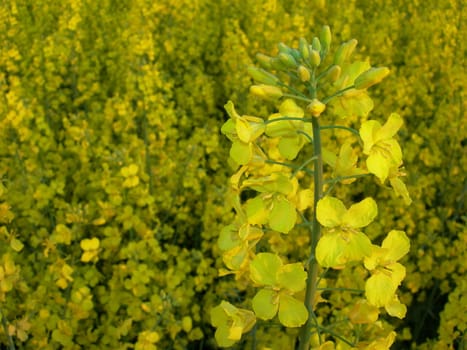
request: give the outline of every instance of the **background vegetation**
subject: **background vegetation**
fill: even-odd
[[[398,141],[403,145],[408,187],[414,201],[408,209],[399,205],[399,200],[385,191],[374,194],[387,204],[380,208],[380,225],[405,230],[413,242],[409,256],[403,259],[408,273],[402,288],[401,300],[409,305],[407,319],[391,325],[398,331],[397,349],[462,349],[467,346],[466,219],[465,207],[467,156],[465,71],[467,14],[462,0],[424,1],[226,0],[100,0],[47,1],[11,0],[0,3],[0,309],[4,322],[0,343],[7,347],[11,338],[19,349],[215,349],[208,310],[226,295],[234,300],[240,295],[228,278],[218,279],[217,270],[222,264],[216,242],[221,228],[233,215],[223,202],[230,169],[227,164],[228,143],[218,132],[227,117],[222,105],[230,98],[246,112],[262,115],[262,108],[247,92],[251,81],[246,72],[257,52],[274,53],[280,41],[295,45],[299,37],[313,38],[324,23],[330,25],[337,42],[358,38],[357,56],[391,68],[392,74],[371,93],[376,105],[371,117],[378,120],[395,110],[406,120]],[[281,348],[281,328],[266,329],[257,347]]]

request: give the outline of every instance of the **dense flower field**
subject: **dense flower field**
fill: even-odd
[[[375,329],[356,328],[364,335],[397,333],[393,349],[464,349],[467,345],[467,248],[465,197],[467,188],[465,63],[467,10],[462,0],[430,1],[220,0],[100,0],[75,0],[51,1],[9,0],[0,3],[0,290],[0,347],[11,349],[217,349],[210,311],[225,299],[234,304],[253,299],[258,289],[239,286],[232,276],[219,277],[225,267],[218,241],[221,232],[235,218],[226,198],[233,169],[229,160],[230,141],[220,132],[229,115],[223,106],[231,99],[241,114],[269,116],[277,106],[265,104],[248,91],[253,81],[247,70],[258,63],[256,53],[277,54],[280,41],[298,47],[301,36],[310,42],[323,25],[330,25],[336,45],[357,38],[354,59],[389,67],[390,75],[370,91],[374,104],[370,118],[383,123],[393,111],[405,121],[396,136],[404,151],[405,180],[412,203],[375,184],[363,181],[337,189],[339,196],[361,202],[368,194],[378,201],[378,218],[364,230],[374,243],[382,244],[389,228],[407,233],[411,250],[400,260],[407,272],[397,294],[408,310],[404,319],[381,316]],[[232,348],[287,349],[296,334],[275,321],[257,327]],[[281,239],[272,243],[282,255],[302,259],[308,243],[298,232],[295,240]],[[349,287],[366,272],[357,268],[338,275],[336,287]],[[348,305],[351,294],[323,295],[334,305]],[[334,311],[323,302],[319,309],[324,318],[332,319]],[[334,140],[343,140],[346,134],[335,130]]]

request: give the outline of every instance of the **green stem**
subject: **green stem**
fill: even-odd
[[[336,92],[332,95],[327,97],[321,101],[322,103],[326,104],[335,97],[339,96],[346,92],[347,91],[355,88],[354,85],[352,85]]]
[[[347,344],[352,347],[353,347],[356,345],[354,344],[342,336],[328,328],[324,327],[319,327],[319,329],[325,333],[329,334],[338,339],[339,339]]]
[[[323,126],[320,128],[321,130],[330,129],[343,129],[348,131],[354,134],[359,137],[360,137],[358,130],[348,127],[344,126],[334,125],[326,125],[328,126]]]
[[[317,219],[316,212],[316,208],[318,201],[322,198],[323,188],[323,165],[321,145],[320,130],[319,122],[318,118],[312,117],[313,139],[313,150],[315,159],[314,174],[314,205],[311,235],[311,244],[310,259],[308,260],[307,273],[308,274],[305,298],[305,305],[307,308],[309,316],[306,323],[301,327],[299,337],[299,350],[308,350],[312,333],[311,330],[313,328],[312,315],[314,314],[313,305],[317,288],[317,284],[319,268],[315,254],[317,244],[321,234],[321,227]]]
[[[273,118],[275,119],[265,120],[264,123],[265,125],[276,122],[283,121],[296,121],[309,122],[310,120],[310,118],[291,117],[283,116],[285,117]]]
[[[287,163],[269,159],[264,162],[270,164],[275,164],[284,166],[290,168],[294,170],[294,174],[298,173],[298,171],[303,171],[309,175],[313,175],[313,171],[307,168],[306,169],[306,165],[307,164],[298,166],[292,163]]]
[[[295,99],[302,101],[309,102],[313,101],[308,98],[295,95],[291,94],[284,94],[281,96],[286,97],[287,97]]]
[[[316,158],[315,155],[304,162],[296,169],[294,171],[291,175],[290,178],[292,178],[300,171],[306,168],[307,165],[311,162],[317,159]]]

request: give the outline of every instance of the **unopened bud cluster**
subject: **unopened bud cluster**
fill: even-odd
[[[368,70],[361,72],[350,82],[348,70],[350,65],[349,60],[358,43],[356,39],[352,39],[340,45],[331,59],[326,60],[331,44],[331,32],[329,26],[323,26],[319,37],[314,37],[310,43],[304,38],[300,38],[296,48],[290,47],[283,43],[278,43],[278,52],[276,56],[270,56],[259,53],[256,57],[260,66],[248,68],[249,75],[259,84],[251,86],[250,91],[254,96],[271,101],[277,101],[282,98],[292,98],[307,103],[305,110],[314,117],[318,117],[326,108],[326,104],[335,97],[340,96],[351,89],[362,90],[380,82],[390,73],[387,67],[373,68],[368,65]],[[329,96],[318,97],[318,92],[328,93]],[[326,90],[321,89],[325,84]],[[338,91],[329,93],[333,89]]]

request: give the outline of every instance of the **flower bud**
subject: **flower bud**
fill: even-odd
[[[340,45],[337,51],[334,58],[334,64],[341,65],[344,61],[350,57],[354,50],[357,45],[358,41],[356,39],[352,39]]]
[[[357,90],[365,89],[380,82],[389,74],[390,70],[386,67],[381,67],[375,68],[373,67],[359,75],[355,80],[354,85]]]
[[[331,34],[330,27],[328,26],[323,26],[320,36],[320,40],[321,46],[323,51],[326,52],[328,51],[330,46],[332,37]]]
[[[290,54],[291,48],[289,47],[285,44],[281,42],[281,43],[278,44],[279,53],[285,53]]]
[[[333,65],[326,73],[323,78],[324,79],[331,83],[332,83],[339,79],[341,72],[341,67],[338,65]]]
[[[259,52],[256,56],[256,58],[261,67],[268,70],[271,69],[271,57],[260,53]]]
[[[314,50],[319,51],[317,52],[321,51],[321,43],[318,37],[314,37],[312,42],[312,46]]]
[[[302,65],[301,64],[298,68],[298,73],[299,77],[302,82],[307,82],[311,79],[311,75],[309,70],[305,67]]]
[[[316,99],[313,99],[311,103],[306,107],[307,111],[310,112],[311,115],[315,117],[319,117],[322,112],[326,109],[326,105],[320,101]]]
[[[312,65],[316,67],[320,65],[321,59],[319,51],[318,51],[314,49],[310,52],[310,61]]]
[[[307,60],[309,57],[309,53],[308,44],[305,38],[300,38],[299,41],[299,50],[301,55],[303,59]]]
[[[271,85],[276,85],[279,81],[279,79],[274,75],[268,72],[263,69],[251,66],[251,67],[246,68],[251,77],[255,80],[260,83]]]
[[[294,57],[290,54],[281,52],[278,56],[279,60],[288,68],[293,68],[297,67],[297,63]]]
[[[289,68],[278,58],[280,57],[273,57],[271,60],[271,65],[272,69],[279,70],[286,70]]]
[[[276,100],[282,97],[283,93],[280,87],[269,85],[261,84],[259,85],[252,85],[250,88],[250,93],[260,98],[268,100]]]

